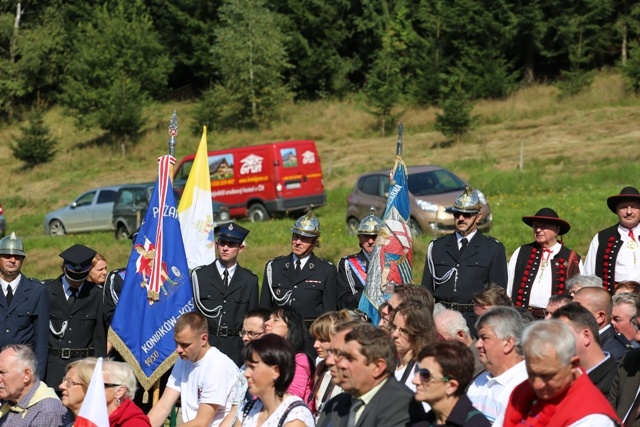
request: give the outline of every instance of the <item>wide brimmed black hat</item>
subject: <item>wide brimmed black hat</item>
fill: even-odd
[[[526,216],[522,217],[523,222],[529,226],[533,228],[533,220],[541,221],[545,222],[552,223],[560,227],[558,235],[563,235],[567,233],[571,228],[570,224],[566,221],[560,218],[557,213],[553,209],[545,207],[541,209],[533,216]]]
[[[640,193],[636,187],[627,186],[621,190],[620,194],[612,196],[607,199],[607,204],[609,208],[612,212],[617,214],[617,206],[620,201],[625,200],[632,200],[640,202]]]

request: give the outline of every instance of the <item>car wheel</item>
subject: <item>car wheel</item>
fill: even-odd
[[[264,206],[259,203],[257,203],[250,206],[248,212],[248,216],[251,222],[256,222],[265,221],[269,220],[270,216],[268,212]]]
[[[349,235],[357,235],[357,230],[359,226],[359,223],[357,219],[353,217],[350,217],[347,221],[347,231]]]
[[[411,231],[412,237],[417,237],[422,236],[423,232],[420,226],[415,219],[411,218],[410,217],[409,223],[409,227]]]
[[[116,231],[116,235],[115,236],[117,240],[123,240],[130,239],[130,234],[124,225],[119,225]]]
[[[49,227],[49,235],[52,236],[62,236],[66,234],[64,226],[61,221],[57,220],[54,220],[50,222]]]

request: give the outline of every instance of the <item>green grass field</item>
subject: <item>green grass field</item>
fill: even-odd
[[[523,215],[532,215],[541,207],[552,207],[573,226],[564,239],[566,245],[584,255],[594,233],[617,220],[606,206],[606,198],[627,185],[639,186],[640,134],[640,100],[625,91],[620,76],[613,72],[601,72],[589,92],[571,99],[558,100],[556,88],[545,85],[524,88],[505,100],[476,103],[473,113],[477,116],[477,128],[460,142],[452,143],[432,129],[436,110],[402,107],[405,130],[404,159],[407,165],[438,164],[449,168],[485,193],[493,209],[494,221],[491,234],[503,242],[509,255],[520,245],[532,240],[532,231],[520,220]],[[28,275],[42,279],[58,276],[60,269],[59,252],[75,243],[83,243],[105,254],[112,269],[126,265],[130,250],[128,242],[117,242],[111,233],[94,233],[51,238],[44,234],[42,223],[45,214],[68,203],[83,191],[99,186],[122,183],[154,181],[157,173],[157,157],[167,152],[168,122],[174,107],[178,112],[181,130],[178,136],[177,158],[195,152],[200,136],[189,133],[192,103],[153,105],[147,112],[149,118],[144,135],[137,145],[129,146],[126,158],[121,157],[118,145],[101,142],[97,132],[88,133],[75,130],[71,121],[55,108],[45,117],[52,131],[60,139],[59,152],[52,163],[27,171],[10,156],[9,141],[17,132],[17,125],[1,129],[0,168],[3,172],[0,198],[11,231],[15,231],[25,241],[27,256],[23,271]],[[329,203],[316,212],[322,227],[321,247],[315,253],[333,261],[357,250],[357,238],[346,235],[345,216],[346,199],[358,174],[392,166],[396,142],[395,134],[382,139],[377,133],[377,123],[354,101],[323,101],[288,105],[283,112],[281,123],[266,131],[218,134],[214,128],[209,130],[208,149],[254,144],[287,139],[314,139],[320,151]],[[245,223],[251,231],[240,262],[261,276],[265,262],[275,255],[289,253],[290,227],[295,219],[285,218],[262,223]],[[420,283],[429,236],[414,240],[414,282]],[[523,148],[523,169],[519,170],[521,145]]]

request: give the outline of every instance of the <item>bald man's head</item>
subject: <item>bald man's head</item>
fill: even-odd
[[[596,319],[600,329],[605,325],[611,322],[612,316],[612,298],[608,291],[601,288],[589,287],[578,290],[575,294],[573,301],[579,303],[592,313]]]

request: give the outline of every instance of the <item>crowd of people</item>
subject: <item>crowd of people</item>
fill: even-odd
[[[320,238],[320,222],[311,210],[292,224],[291,253],[267,261],[260,291],[257,275],[237,263],[250,230],[232,222],[216,228],[216,261],[191,271],[195,311],[180,315],[173,329],[178,360],[171,370],[159,400],[150,408],[136,398],[136,379],[132,367],[120,360],[105,337],[125,279],[125,268],[107,273],[107,260],[88,246],[75,245],[62,252],[62,275],[43,282],[25,277],[20,271],[26,255],[22,241],[14,234],[0,240],[0,320],[5,334],[0,335],[0,426],[70,426],[82,406],[98,357],[108,357],[102,366],[110,426],[163,426],[173,407],[179,405],[184,426],[338,426],[342,427],[389,426],[640,426],[640,247],[640,192],[632,186],[607,199],[607,206],[617,216],[618,224],[596,233],[584,259],[561,242],[572,226],[548,206],[521,220],[533,230],[533,242],[520,246],[508,260],[501,242],[478,231],[481,204],[476,194],[468,187],[450,208],[455,220],[455,232],[432,241],[428,248],[422,285],[388,284],[387,300],[378,307],[380,322],[375,325],[358,309],[377,236],[385,224],[371,213],[357,229],[360,252],[342,258],[336,266],[314,254]]]

